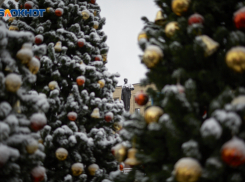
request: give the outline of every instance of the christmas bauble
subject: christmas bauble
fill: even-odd
[[[71,168],[73,176],[78,176],[82,174],[84,170],[84,167],[82,163],[76,163],[74,164],[73,164]]]
[[[132,148],[128,150],[128,157],[125,161],[125,164],[130,165],[132,167],[139,164],[141,163],[136,159],[135,154],[137,153],[137,149],[133,148]]]
[[[105,85],[105,80],[103,79],[99,80],[98,82],[100,86],[100,88],[103,88]]]
[[[115,122],[117,123],[113,123],[115,124],[113,125],[116,132],[120,131],[123,127],[121,122]]]
[[[67,115],[68,119],[71,121],[75,121],[77,118],[77,113],[75,112],[69,112]]]
[[[48,7],[46,10],[47,13],[54,13],[54,9],[52,7]]]
[[[60,41],[58,41],[55,46],[55,48],[54,46],[55,52],[61,52],[62,50],[62,42]]]
[[[21,59],[21,63],[24,64],[26,64],[31,61],[31,60],[33,56],[33,52],[31,47],[31,49],[27,48],[22,48],[17,52],[16,56],[20,61]]]
[[[45,168],[41,166],[36,166],[38,167],[33,168],[31,172],[32,181],[35,182],[40,182],[44,180],[45,174],[46,173]]]
[[[24,4],[24,8],[28,10],[33,8],[33,4],[34,5],[32,1],[28,1]]]
[[[66,158],[67,160],[68,152],[65,148],[58,148],[55,153],[57,159],[61,161],[64,161]]]
[[[122,165],[121,163],[119,166],[120,171],[123,171],[124,167],[123,163]]]
[[[37,58],[33,57],[30,62],[29,61],[27,65],[29,69],[32,74],[37,74],[39,70],[40,66],[40,62]]]
[[[9,23],[13,22],[16,18],[17,17],[10,17],[8,20]]]
[[[78,86],[82,86],[85,82],[85,77],[83,76],[78,76],[76,79],[76,81]]]
[[[50,90],[54,90],[54,89],[58,88],[58,83],[56,81],[52,81],[48,83],[50,84],[48,86]]]
[[[146,110],[144,116],[146,123],[149,123],[147,124],[154,122],[158,122],[159,118],[163,115],[164,112],[163,111],[160,107],[156,106],[152,106],[147,109]]]
[[[91,117],[94,118],[100,118],[100,115],[99,108],[94,108],[91,114]]]
[[[92,164],[88,166],[88,170],[90,175],[93,176],[95,175],[97,170],[99,170],[99,166],[96,164]]]
[[[172,10],[176,15],[180,16],[184,14],[188,9],[190,4],[190,0],[172,0]]]
[[[105,63],[107,60],[107,54],[102,54],[102,59]]]
[[[227,66],[234,70],[235,71],[240,73],[244,72],[245,68],[245,47],[241,46],[236,46],[238,47],[234,47],[227,52],[226,57],[226,62]]]
[[[147,32],[141,31],[138,36],[138,41],[140,41],[142,39],[146,39],[147,41],[148,38],[146,33]]]
[[[164,16],[162,11],[160,10],[159,10],[156,15],[155,21],[155,25],[156,24],[160,26],[163,26],[165,24],[166,18]]]
[[[235,25],[237,29],[241,29],[244,30],[245,28],[245,7],[242,7],[242,8],[235,12],[233,17]]]
[[[55,15],[59,17],[63,15],[63,9],[61,8],[57,8],[55,11]]]
[[[194,182],[198,181],[202,173],[202,168],[198,161],[197,160],[192,158],[186,157],[187,158],[183,158],[178,161],[177,162],[174,167],[174,173],[175,177],[178,182]]]
[[[112,148],[113,154],[118,162],[123,162],[125,160],[127,152],[127,150],[125,146],[122,144],[120,143],[118,144]]]
[[[36,113],[34,114],[30,117],[31,127],[34,131],[38,131],[42,129],[47,123],[47,119],[45,115],[40,113]]]
[[[233,137],[233,138],[224,144],[221,149],[222,160],[230,166],[236,167],[241,165],[245,163],[245,145],[244,141],[236,137]]]
[[[209,56],[213,54],[218,49],[219,45],[219,43],[215,41],[206,35],[201,35],[196,37],[196,41],[198,41],[200,43],[204,50],[205,56]]]
[[[10,31],[18,31],[19,30],[18,26],[11,25],[9,28]]]
[[[107,112],[104,117],[105,121],[110,122],[113,118],[114,116],[112,112]]]
[[[172,37],[175,33],[178,29],[179,31],[179,27],[177,22],[175,21],[171,22],[169,22],[165,27],[165,33],[167,37]]]
[[[36,153],[35,152],[38,148],[38,141],[37,141],[34,139],[29,139],[27,142],[26,147],[26,151],[30,154]]]
[[[191,15],[188,20],[188,24],[190,25],[195,24],[203,24],[204,23],[204,19],[203,16],[199,15],[201,14],[196,13],[192,15]]]
[[[156,66],[159,61],[163,58],[163,53],[161,49],[157,46],[153,45],[151,45],[147,47],[144,52],[143,59],[144,64],[149,68],[152,68]]]
[[[15,93],[16,92],[17,92],[20,87],[22,83],[21,77],[18,75],[14,73],[11,73],[7,75],[5,79],[5,86],[7,91]]]
[[[101,56],[96,56],[95,59],[95,61],[101,61]]]
[[[84,46],[86,41],[84,40],[86,39],[81,38],[79,39],[78,39],[77,43],[78,47],[83,47]]]
[[[44,38],[42,34],[41,36],[40,34],[36,36],[35,37],[35,44],[39,45],[40,44],[42,43]]]
[[[136,93],[135,97],[135,101],[138,105],[142,106],[146,105],[149,99],[148,95],[142,91],[140,91]]]
[[[89,19],[90,15],[90,12],[88,10],[84,10],[81,12],[83,20],[85,20]]]
[[[94,23],[93,28],[97,30],[99,27],[99,23],[96,21],[94,21]]]
[[[92,4],[95,4],[96,2],[96,0],[90,0],[91,5]]]

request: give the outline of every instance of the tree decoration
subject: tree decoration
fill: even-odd
[[[78,86],[82,86],[85,82],[85,77],[84,76],[81,76],[77,77],[76,81]]]
[[[236,137],[233,137],[233,138],[224,144],[221,149],[222,160],[230,166],[235,167],[239,166],[245,163],[245,145],[244,141]]]
[[[21,107],[20,100],[17,100],[15,104],[14,105],[13,110],[17,113],[21,113]]]
[[[40,182],[44,180],[46,171],[44,167],[40,166],[36,166],[38,167],[33,168],[31,172],[32,181],[35,182]]]
[[[60,161],[62,161],[66,160],[68,155],[68,151],[64,148],[58,148],[55,153],[56,158]]]
[[[97,61],[101,61],[101,56],[97,55],[99,56],[96,56],[94,60]]]
[[[77,113],[75,112],[69,112],[67,115],[68,119],[71,121],[75,121],[77,118]]]
[[[195,24],[203,24],[204,23],[204,19],[203,16],[197,13],[196,13],[192,15],[191,15],[188,20],[188,24],[190,25]]]
[[[142,91],[140,91],[136,93],[135,97],[135,101],[138,105],[143,106],[147,104],[149,99],[148,95]]]
[[[94,23],[93,28],[97,30],[99,27],[99,22],[95,21],[92,23]]]
[[[48,86],[50,90],[54,90],[54,89],[58,88],[58,83],[55,81],[51,81]]]
[[[176,15],[181,16],[188,10],[190,4],[190,0],[172,0],[172,10]]]
[[[18,26],[11,25],[9,28],[10,31],[18,31],[19,30]]]
[[[219,43],[215,41],[206,35],[201,35],[196,37],[196,41],[202,46],[204,50],[205,56],[209,56],[213,54],[218,49],[219,45]]]
[[[127,151],[126,147],[122,144],[120,143],[118,144],[112,148],[113,154],[114,155],[116,159],[119,163],[124,161],[126,157]]]
[[[88,170],[90,175],[93,176],[96,174],[97,173],[95,172],[99,170],[99,166],[96,164],[92,164],[88,166]]]
[[[18,75],[14,73],[11,73],[7,75],[5,79],[5,86],[7,91],[12,92],[14,93],[18,91],[22,83],[21,77]]]
[[[29,154],[31,154],[35,153],[38,148],[38,142],[34,139],[30,139],[27,141],[26,150]]]
[[[105,63],[107,60],[107,54],[102,54],[102,59]]]
[[[123,171],[124,170],[124,166],[125,165],[121,164],[119,166],[120,171]]]
[[[81,12],[83,20],[85,20],[89,19],[90,15],[90,12],[88,10],[84,10]]]
[[[188,158],[182,158],[179,160],[177,162],[174,167],[174,173],[175,177],[178,182],[194,182],[198,181],[201,176],[202,172],[202,168],[198,161],[195,159],[187,157]]]
[[[55,15],[59,17],[63,15],[63,9],[61,8],[57,8],[55,11]]]
[[[46,10],[47,13],[54,13],[54,9],[52,7],[48,7]]]
[[[125,161],[125,164],[130,165],[132,167],[137,165],[141,163],[136,159],[136,157],[135,156],[137,152],[137,149],[133,148],[132,148],[128,150],[128,157]]]
[[[8,20],[9,23],[14,22],[12,21],[16,20],[16,17],[10,17]]]
[[[107,112],[104,117],[105,121],[110,122],[112,120],[113,120],[114,115],[113,114],[112,112]]]
[[[93,118],[98,118],[96,119],[100,118],[100,115],[99,108],[94,108],[91,114],[92,119]]]
[[[159,10],[156,15],[155,21],[155,25],[156,24],[160,26],[163,26],[165,24],[166,18],[164,16],[162,11],[160,10]]]
[[[37,58],[33,57],[30,62],[29,61],[27,65],[29,69],[32,74],[37,74],[39,70],[40,66],[40,62]]]
[[[233,17],[236,28],[239,29],[244,30],[245,28],[245,7],[240,8],[238,11],[236,11],[233,16]]]
[[[40,35],[36,35],[35,38],[35,44],[39,45],[39,44],[43,43],[44,38],[43,35],[39,34]]]
[[[47,119],[45,115],[40,113],[36,113],[34,114],[30,117],[31,127],[34,131],[38,131],[42,129],[47,123]]]
[[[138,41],[142,40],[143,39],[147,40],[148,39],[147,35],[145,31],[141,31],[138,36]]]
[[[82,163],[76,163],[74,164],[73,164],[71,168],[73,176],[78,176],[82,174],[84,170],[84,167]]]
[[[145,65],[149,68],[154,68],[163,57],[163,53],[161,49],[157,46],[153,45],[151,45],[147,47],[144,53],[143,57],[143,61]]]
[[[28,1],[24,4],[24,8],[28,10],[33,8],[33,4],[34,5],[32,1]]]
[[[92,4],[95,4],[96,2],[96,0],[90,0],[91,5]]]
[[[177,30],[179,30],[179,27],[177,22],[175,21],[171,22],[169,22],[165,27],[165,32],[166,36],[170,38],[171,37],[174,35]]]
[[[123,127],[121,122],[115,122],[114,124],[114,128],[116,132],[120,131]]]
[[[233,106],[245,105],[245,96],[241,95],[242,96],[239,96],[233,99],[231,103]]]
[[[55,46],[55,48],[54,46],[55,52],[61,52],[62,50],[62,42],[60,41],[58,41]]]
[[[156,106],[152,106],[147,109],[146,110],[144,116],[146,123],[149,123],[147,124],[154,122],[158,122],[159,118],[163,115],[164,112],[163,111],[160,107]]]
[[[100,86],[100,88],[103,88],[105,85],[105,81],[106,80],[102,79],[98,81],[98,83]]]
[[[20,61],[21,59],[21,63],[23,64],[26,64],[31,61],[31,60],[33,56],[32,45],[27,43],[26,43],[24,44],[23,44],[22,48],[17,52],[16,56]]]
[[[86,41],[84,40],[86,39],[81,38],[79,39],[78,39],[77,43],[78,47],[82,48],[83,47],[84,47]]]
[[[244,72],[245,68],[245,47],[241,46],[236,46],[238,47],[234,47],[229,50],[226,55],[226,62],[227,66],[235,71],[240,73]]]

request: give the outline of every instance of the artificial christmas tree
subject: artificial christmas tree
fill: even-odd
[[[36,90],[44,92],[48,97],[50,108],[47,114],[47,124],[44,128],[41,133],[45,148],[46,157],[44,164],[49,182],[55,181],[79,181],[83,182],[94,181],[101,181],[107,178],[110,171],[116,170],[119,166],[111,153],[111,147],[118,143],[120,139],[116,133],[115,123],[120,122],[123,109],[123,104],[113,101],[112,94],[116,86],[118,74],[110,74],[105,66],[107,59],[108,47],[105,42],[107,37],[101,29],[105,23],[105,18],[100,18],[100,6],[94,1],[81,0],[77,1],[72,0],[68,1],[50,1],[46,0],[38,1],[31,1],[19,0],[19,8],[28,3],[28,6],[36,9],[47,9],[43,17],[21,17],[9,22],[9,27],[14,26],[21,30],[27,30],[32,32],[36,35],[35,43],[38,45],[47,45],[47,53],[43,56],[37,55],[37,59],[40,59],[40,69],[37,75],[37,83],[32,87]],[[113,118],[109,119],[104,119],[107,113],[112,113]]]
[[[141,57],[141,61],[148,69],[145,79],[140,82],[144,85],[154,83],[159,91],[148,90],[148,94],[152,98],[154,105],[146,109],[144,116],[137,114],[125,114],[124,126],[119,135],[128,143],[124,153],[132,154],[131,148],[137,149],[134,159],[138,161],[129,174],[125,175],[119,171],[110,173],[110,181],[117,182],[160,182],[164,181],[171,182],[240,182],[245,181],[245,156],[245,133],[244,116],[245,112],[244,48],[245,42],[244,21],[244,1],[230,0],[225,1],[213,0],[202,1],[196,0],[154,0],[160,9],[154,22],[150,22],[146,17],[142,18],[146,24],[139,36],[139,45],[144,53]]]

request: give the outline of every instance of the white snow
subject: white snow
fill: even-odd
[[[205,120],[200,129],[201,134],[203,138],[207,137],[212,136],[216,138],[217,139],[219,139],[220,138],[222,133],[222,129],[218,122],[213,118],[208,118],[210,119]]]
[[[45,115],[41,113],[37,113],[33,114],[30,118],[30,121],[38,124],[39,125],[46,125],[47,123],[47,119]]]

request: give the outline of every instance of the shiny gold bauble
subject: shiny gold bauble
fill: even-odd
[[[179,31],[179,27],[177,22],[175,21],[171,21],[173,22],[169,22],[165,27],[165,33],[167,37],[172,37],[175,33],[178,29]]]
[[[116,132],[120,131],[123,127],[121,123],[119,122],[115,122],[114,124],[114,128]]]
[[[138,41],[140,41],[142,39],[146,39],[147,40],[148,39],[147,34],[143,31],[141,31],[138,36]]]
[[[55,12],[53,8],[52,7],[48,7],[46,10],[47,13],[54,13]]]
[[[88,166],[88,170],[90,175],[93,176],[97,173],[96,172],[99,168],[100,167],[96,164],[92,164]]]
[[[105,80],[103,79],[99,80],[98,82],[100,86],[100,88],[103,88],[105,85]]]
[[[18,31],[19,30],[18,26],[11,25],[9,28],[10,31]]]
[[[152,106],[147,109],[146,110],[144,116],[146,123],[149,123],[147,124],[154,122],[158,122],[159,118],[163,115],[164,112],[163,111],[160,107],[156,106]]]
[[[10,17],[8,20],[8,22],[12,22],[17,18],[15,17]]]
[[[160,10],[159,10],[156,15],[155,21],[155,25],[156,24],[160,26],[164,25],[165,23],[166,18],[164,16],[162,11]]]
[[[172,0],[172,10],[175,14],[179,16],[183,15],[183,13],[185,13],[188,9],[190,4],[190,0]]]
[[[84,167],[82,163],[76,163],[74,164],[73,164],[71,168],[73,176],[78,176],[82,174],[84,170]]]
[[[245,71],[245,47],[241,46],[236,46],[238,47],[235,47],[229,50],[226,55],[226,62],[227,66],[237,72],[241,73]]]
[[[100,115],[99,108],[95,108],[95,110],[94,108],[91,114],[91,117],[94,118],[100,118]]]
[[[137,149],[133,148],[132,148],[128,150],[128,157],[125,161],[125,164],[132,166],[134,166],[140,164],[140,162],[136,159],[135,154],[137,153]]]
[[[117,145],[113,147],[114,155],[117,161],[120,163],[124,161],[127,153],[127,151],[126,147],[122,144],[117,144]]]
[[[26,150],[29,154],[33,154],[38,148],[38,142],[36,140],[32,139],[31,139],[27,141]]]
[[[175,164],[174,169],[174,173],[175,177],[178,182],[197,182],[200,177],[202,173],[202,168],[198,161],[197,160],[192,158],[186,157],[181,159]]]
[[[58,41],[55,46],[55,48],[54,46],[55,52],[61,52],[62,50],[62,42],[60,41]]]
[[[145,65],[149,68],[151,68],[155,67],[158,63],[163,57],[163,53],[161,49],[157,46],[153,45],[149,45],[151,46],[148,46],[145,50],[143,57],[143,61]]]
[[[20,61],[21,59],[21,63],[23,64],[26,64],[30,62],[33,57],[33,53],[32,49],[26,48],[22,48],[17,52],[16,56]]]
[[[107,60],[107,54],[102,54],[101,57],[102,55],[102,59],[105,63]]]
[[[22,83],[21,77],[18,75],[14,73],[11,73],[7,75],[5,79],[5,84],[6,90],[14,93],[17,92],[20,87]]]
[[[83,10],[81,13],[83,20],[85,20],[89,19],[90,15],[90,12],[87,10]]]
[[[197,36],[196,39],[197,40],[201,42],[204,49],[205,56],[209,56],[213,54],[218,48],[219,47],[219,43],[215,41],[206,35],[199,35],[201,36]]]
[[[27,65],[29,69],[32,74],[37,74],[39,70],[40,66],[40,62],[37,58],[33,57],[29,63]]]
[[[64,148],[58,148],[55,153],[57,159],[61,161],[65,160],[66,159],[68,155],[68,151]]]
[[[95,21],[94,22],[93,28],[96,29],[100,28],[99,27],[99,22]]]
[[[56,81],[52,81],[48,83],[50,84],[48,86],[50,90],[55,90],[53,89],[58,88],[58,83]]]

